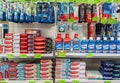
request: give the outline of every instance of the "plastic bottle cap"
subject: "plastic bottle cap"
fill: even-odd
[[[69,34],[67,34],[66,33],[65,38],[69,38]]]
[[[107,40],[106,36],[105,38],[104,36],[104,40]]]
[[[111,37],[111,40],[114,40],[114,37]]]
[[[93,40],[93,37],[88,38],[91,40]]]
[[[78,34],[76,34],[75,33],[74,38],[78,38]]]
[[[118,37],[117,40],[120,40],[120,37]]]
[[[57,34],[57,38],[61,38],[61,34]]]
[[[86,40],[86,37],[83,37],[83,40]]]
[[[97,37],[97,40],[100,40],[100,37]]]

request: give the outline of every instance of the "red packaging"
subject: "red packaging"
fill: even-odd
[[[34,50],[34,53],[45,53],[47,51],[43,50]]]
[[[13,36],[13,33],[8,33],[6,34],[4,35],[6,36]]]
[[[35,50],[40,50],[45,48],[45,46],[35,46],[35,48],[34,46]]]
[[[91,22],[92,20],[91,7],[91,5],[87,5],[86,8],[86,13],[85,18],[86,16],[86,22]]]
[[[25,67],[33,67],[35,65],[33,64],[25,64]]]
[[[28,45],[28,42],[20,42],[20,46],[23,46]]]
[[[28,42],[28,38],[20,38],[20,42]]]
[[[95,27],[93,23],[89,23],[88,26],[88,38],[93,37],[94,37],[95,29]]]
[[[40,46],[45,45],[45,42],[34,42],[35,47],[36,46]]]
[[[36,42],[40,42],[45,41],[45,38],[36,37],[34,40]]]
[[[28,50],[28,46],[20,46],[20,50]]]
[[[22,33],[24,34],[20,34],[20,38],[28,38],[28,34]]]

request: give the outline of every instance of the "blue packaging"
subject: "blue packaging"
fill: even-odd
[[[57,20],[60,21],[61,11],[61,3],[57,3]]]
[[[72,42],[72,45],[73,51],[76,51],[74,52],[78,51],[79,53],[80,49],[80,41],[78,37],[78,34],[76,34],[75,33],[74,38]]]
[[[106,37],[104,37],[103,44],[103,53],[109,53],[109,42]]]
[[[97,37],[97,39],[95,43],[96,48],[94,49],[96,49],[96,53],[102,53],[102,42],[100,38],[101,37]]]
[[[92,36],[91,38],[90,36],[90,40],[88,42],[88,52],[93,53],[95,52],[95,43]]]
[[[117,53],[120,53],[120,37],[118,38],[117,39]]]
[[[114,67],[114,62],[110,61],[101,61],[101,66],[104,67]]]
[[[3,3],[1,3],[0,8],[0,20],[5,21],[6,19],[6,10],[5,12],[6,8],[5,10],[6,5]]]
[[[14,14],[12,9],[13,7],[13,5],[10,5],[10,2],[8,5],[7,17],[8,21],[12,21],[13,23],[14,19]]]
[[[117,48],[117,44],[115,43],[117,43],[115,39],[114,41],[114,37],[111,37],[110,44],[110,53],[116,53],[117,51],[116,52]]]
[[[14,22],[19,22],[20,20],[20,12],[18,6],[18,5],[17,3],[14,11]]]
[[[81,42],[81,51],[82,53],[86,53],[88,49],[87,44],[88,46],[88,42],[85,37],[84,37],[82,41]]]
[[[26,17],[25,19],[26,15],[26,14],[24,10],[24,5],[22,3],[22,7],[20,15],[20,23],[26,22]]]
[[[61,32],[65,32],[67,26],[65,25],[67,24],[60,23],[58,26],[58,31]]]

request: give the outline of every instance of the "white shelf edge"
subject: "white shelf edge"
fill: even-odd
[[[80,82],[81,83],[104,83],[106,81],[110,81],[112,83],[120,83],[120,80],[94,80],[82,79],[57,79],[56,78],[55,83],[58,83],[59,80],[65,80],[66,82],[67,83],[72,83],[73,80],[79,80]]]
[[[7,83],[29,83],[31,81],[35,81],[37,83],[45,83],[45,81],[51,81],[51,83],[53,83],[53,80],[0,80],[1,81],[5,81]]]
[[[93,57],[90,58],[120,58],[120,54],[114,53],[93,53]],[[66,57],[69,58],[87,58],[86,55],[88,53],[66,53]],[[55,54],[57,58],[57,53],[55,53]]]
[[[14,54],[14,58],[20,58],[20,53],[2,53],[4,54],[0,54],[0,58],[7,58],[7,54]],[[40,54],[43,56],[40,58],[53,58],[53,56],[54,58],[53,53],[49,53],[51,54]],[[33,58],[34,56],[34,54],[26,54],[29,56],[26,58]]]

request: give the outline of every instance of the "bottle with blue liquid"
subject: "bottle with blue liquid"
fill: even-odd
[[[71,37],[70,39],[69,34],[66,34],[64,40],[64,50],[67,50],[65,51],[70,52],[71,50]]]
[[[84,36],[81,42],[81,51],[82,53],[86,53],[88,49],[87,44],[88,46],[88,42]]]
[[[57,37],[55,39],[55,49],[58,50],[63,50],[63,39],[61,35],[62,34],[57,34]]]
[[[110,53],[116,53],[117,52],[117,48],[116,44],[117,44],[116,40],[114,40],[114,37],[111,37],[110,40]]]
[[[117,40],[116,44],[117,42],[117,53],[120,53],[120,37],[118,37]]]
[[[103,53],[109,53],[109,40],[108,42],[107,37],[104,37],[103,44]]]
[[[78,34],[76,34],[75,33],[74,38],[72,42],[73,51],[76,52],[80,52],[80,39],[78,38]]]
[[[88,42],[88,52],[93,53],[95,52],[95,40],[94,42],[93,37],[90,37],[89,41]]]
[[[102,53],[102,44],[103,40],[102,42],[100,37],[97,37],[95,44],[96,53]]]

